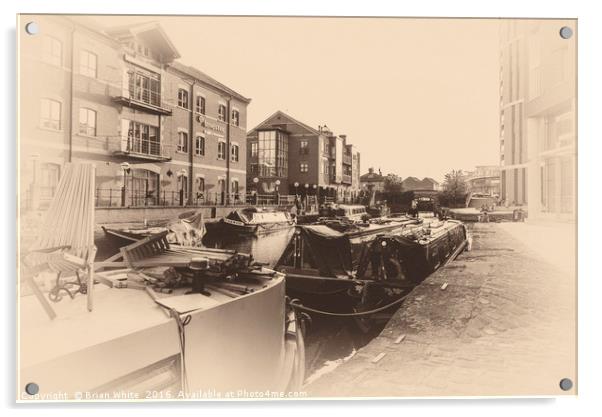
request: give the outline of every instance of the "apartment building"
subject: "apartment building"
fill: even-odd
[[[326,126],[320,126],[316,129],[280,111],[279,110],[249,132],[247,136],[247,183],[249,187],[260,194],[271,194],[269,193],[312,195],[342,199],[353,199],[359,191],[359,180],[354,188],[353,177],[359,179],[360,159],[359,154],[347,140],[346,135],[336,135]]]
[[[160,24],[150,23],[104,28],[85,17],[36,16],[41,34],[21,37],[19,62],[20,70],[19,135],[20,191],[23,202],[32,208],[42,207],[53,195],[64,164],[71,161],[93,161],[96,166],[97,206],[129,206],[209,203],[224,204],[244,195],[246,171],[246,108],[250,100],[200,71],[176,62],[180,55]]]
[[[500,139],[501,199],[508,204],[527,205],[530,218],[574,219],[576,210],[576,20],[517,20],[500,21]],[[560,35],[560,29],[564,26],[570,27],[575,33],[570,39],[563,39]]]
[[[480,166],[476,166],[474,171],[465,172],[465,177],[468,191],[473,193],[486,194],[499,197],[500,193],[500,167],[492,165],[484,165]]]

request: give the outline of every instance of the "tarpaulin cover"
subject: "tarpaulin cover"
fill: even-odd
[[[357,268],[362,248],[369,243],[365,241],[356,243],[352,243],[348,236],[324,225],[313,225],[300,227],[304,239],[317,265],[316,265],[322,275],[326,276],[351,275],[353,271]]]

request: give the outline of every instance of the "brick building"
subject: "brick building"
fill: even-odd
[[[360,155],[347,140],[346,135],[335,135],[325,126],[320,126],[316,130],[279,110],[249,132],[247,138],[248,153],[247,158],[247,185],[260,194],[304,194],[335,198],[339,200],[351,200],[356,197],[359,191],[359,183]]]
[[[40,35],[21,37],[19,64],[21,76],[19,80],[20,141],[19,152],[21,201],[34,209],[43,206],[53,195],[64,163],[71,161],[94,161],[97,172],[97,206],[129,206],[175,204],[224,203],[244,196],[246,169],[246,108],[250,100],[198,70],[178,63],[179,53],[159,24],[149,23],[109,28],[102,28],[86,17],[39,16]]]

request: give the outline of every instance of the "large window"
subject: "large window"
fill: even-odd
[[[288,174],[288,137],[286,133],[279,131],[260,131],[258,134],[258,153],[259,175],[263,177],[286,177]]]
[[[128,82],[130,98],[131,99],[156,106],[161,106],[160,80],[159,75],[139,69],[128,73]]]
[[[197,136],[195,139],[195,155],[197,156],[201,156],[205,155],[205,138],[201,136]]]
[[[42,40],[43,47],[42,58],[45,61],[51,64],[58,66],[62,66],[62,43],[58,39],[48,36],[44,36]]]
[[[223,121],[227,120],[226,119],[226,106],[221,104],[220,104],[218,108],[218,120]]]
[[[61,126],[61,103],[58,101],[46,98],[42,98],[41,102],[40,125],[45,128],[57,130],[60,130]]]
[[[180,152],[187,153],[188,151],[188,133],[181,131],[179,133],[178,131],[178,136],[177,151]]]
[[[256,157],[258,156],[258,143],[256,142],[251,142],[251,157],[255,158]]]
[[[128,137],[128,151],[133,152],[150,155],[161,155],[159,132],[159,129],[155,126],[147,125],[132,121],[129,122]]]
[[[205,97],[199,95],[199,96],[196,97],[196,107],[195,111],[198,113],[203,114],[205,114],[205,106],[206,100],[205,102]]]
[[[86,50],[82,50],[80,53],[80,74],[95,78],[96,78],[97,74],[97,58],[96,54]]]
[[[239,146],[234,144],[234,145],[231,146],[231,161],[234,162],[238,162],[239,160]]]
[[[79,115],[79,133],[85,135],[92,136],[96,136],[96,111],[86,108],[80,108]]]
[[[236,126],[239,126],[240,124],[240,114],[238,110],[233,110],[231,114],[231,123]]]
[[[226,142],[220,141],[218,143],[218,152],[217,159],[221,160],[225,160],[226,158]]]
[[[188,104],[189,106],[188,99],[188,93],[189,92],[184,89],[180,88],[178,91],[178,106],[185,109],[188,109]]]

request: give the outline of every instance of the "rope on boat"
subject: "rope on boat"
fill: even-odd
[[[301,310],[329,316],[344,317],[359,317],[374,314],[383,311],[400,303],[410,294],[406,294],[398,299],[384,306],[371,310],[359,312],[351,313],[338,313],[315,309],[310,307],[305,306],[296,302],[298,300],[292,300],[290,303],[292,306]]]
[[[174,319],[178,327],[180,347],[180,353],[181,363],[180,367],[181,379],[181,384],[183,392],[188,392],[189,387],[187,373],[186,369],[185,352],[186,345],[185,332],[185,326],[189,324],[191,320],[191,314],[186,315],[183,319],[175,309],[171,308],[169,310],[171,315]]]

